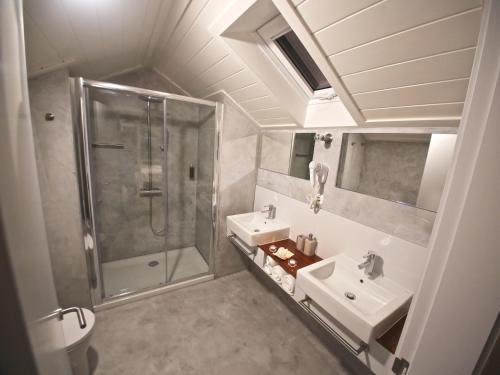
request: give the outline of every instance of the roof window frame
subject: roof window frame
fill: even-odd
[[[334,100],[337,96],[334,91],[333,87],[313,91],[306,80],[289,58],[278,45],[275,40],[292,30],[290,26],[282,16],[279,15],[270,21],[257,30],[258,36],[265,42],[266,52],[273,61],[282,74],[290,78],[296,88],[311,105],[319,101]]]

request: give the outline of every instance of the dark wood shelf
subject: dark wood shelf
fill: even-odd
[[[292,239],[287,239],[259,246],[263,251],[273,259],[288,273],[295,277],[297,270],[304,267],[322,260],[322,258],[316,255],[312,256],[306,256],[296,248],[296,244]],[[288,260],[283,260],[275,256],[269,249],[270,245],[274,245],[278,247],[285,247],[290,251],[294,253],[293,259],[297,260],[297,265],[294,267],[290,267],[288,264]]]
[[[388,350],[394,355],[396,350],[406,319],[406,315],[401,318],[398,322],[379,338],[376,341]]]

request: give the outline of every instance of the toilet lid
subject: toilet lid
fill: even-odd
[[[76,312],[72,312],[65,314],[62,321],[64,336],[65,338],[66,348],[69,348],[79,344],[86,338],[89,336],[93,328],[95,321],[95,317],[93,313],[88,309],[82,308],[83,313],[85,317],[87,323],[86,327],[82,329],[80,328]]]

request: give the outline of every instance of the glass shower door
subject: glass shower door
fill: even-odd
[[[166,146],[167,222],[166,243],[167,265],[167,281],[172,283],[188,279],[194,276],[208,273],[210,266],[211,252],[213,240],[213,228],[212,211],[214,163],[215,121],[215,107],[178,100],[168,99],[166,128],[168,136],[168,142]]]
[[[210,274],[213,268],[214,225],[215,175],[216,106],[188,98],[152,92],[153,96],[143,94],[145,90],[128,87],[107,89],[106,82],[84,86],[86,106],[82,138],[85,145],[84,169],[90,172],[80,179],[90,187],[82,189],[84,216],[92,219],[85,221],[95,241],[93,269],[98,290],[97,302],[111,298],[168,285]]]
[[[166,264],[164,228],[165,224],[164,179],[164,106],[163,99],[157,100],[108,90],[88,88],[89,108],[89,135],[91,146],[91,160],[93,176],[94,213],[101,271],[102,293],[104,298],[115,296],[133,291],[162,285],[166,283]]]

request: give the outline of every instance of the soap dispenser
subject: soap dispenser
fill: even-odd
[[[305,236],[301,234],[300,233],[297,237],[296,242],[296,249],[301,252],[304,252]]]
[[[308,237],[308,238],[305,239],[304,244],[304,248],[303,253],[307,256],[314,256],[316,251],[317,245],[317,240],[313,235],[311,232]]]

